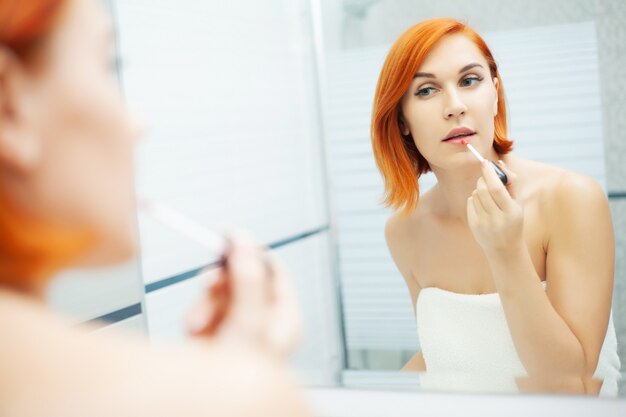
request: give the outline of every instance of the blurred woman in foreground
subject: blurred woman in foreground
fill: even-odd
[[[137,130],[123,102],[110,58],[114,49],[114,33],[107,15],[97,0],[0,0],[0,335],[0,416],[139,416],[205,415],[226,416],[252,415],[295,416],[307,414],[281,361],[294,345],[299,329],[294,293],[289,278],[277,262],[263,259],[261,248],[245,236],[233,238],[218,279],[190,319],[190,326],[198,341],[183,348],[160,348],[149,345],[144,339],[89,333],[74,327],[45,307],[42,296],[51,277],[65,267],[107,265],[130,259],[136,253],[132,156]]]

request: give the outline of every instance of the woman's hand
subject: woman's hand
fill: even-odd
[[[191,335],[222,340],[229,343],[246,344],[282,358],[288,357],[300,341],[302,331],[300,311],[297,304],[296,293],[289,275],[281,263],[274,259],[248,236],[239,234],[230,238],[230,247],[223,256],[224,266],[205,273],[210,280],[211,284],[201,301],[193,308],[187,319],[187,326]]]
[[[468,224],[476,241],[480,244],[485,252],[489,252],[523,245],[523,207],[514,200],[514,188],[517,176],[512,172],[500,160],[498,165],[505,173],[508,178],[507,186],[505,187],[488,161],[482,161],[482,176],[478,179],[476,187],[467,201],[467,214]]]

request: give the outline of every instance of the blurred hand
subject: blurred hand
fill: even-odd
[[[247,344],[284,359],[288,357],[299,343],[302,335],[301,315],[297,303],[296,293],[291,278],[283,265],[247,235],[239,233],[229,237],[230,246],[223,256],[224,266],[206,272],[211,284],[199,303],[193,308],[187,318],[187,328],[192,335],[224,341],[230,343]]]

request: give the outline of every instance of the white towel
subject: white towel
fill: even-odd
[[[517,354],[498,294],[462,294],[432,287],[421,289],[416,305],[418,335],[427,370],[422,376],[421,383],[424,388],[458,390],[501,392],[518,392],[515,377],[525,376],[526,372]],[[598,365],[594,376],[604,381],[600,392],[600,396],[616,396],[618,392],[618,382],[621,377],[616,335],[611,315],[604,343],[600,353]]]

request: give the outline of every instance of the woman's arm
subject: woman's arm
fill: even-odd
[[[612,225],[608,203],[601,188],[592,180],[576,174],[564,176],[551,196],[547,196],[545,204],[550,234],[547,250],[547,294],[542,287],[521,234],[522,216],[521,209],[508,194],[491,169],[484,165],[482,185],[480,179],[477,193],[471,199],[479,199],[468,202],[468,217],[475,230],[475,236],[485,251],[503,306],[509,328],[518,354],[528,374],[533,377],[544,375],[549,378],[577,376],[588,379],[595,370],[607,327],[612,295],[614,250]],[[490,202],[488,196],[494,197]]]
[[[407,231],[409,228],[402,223],[406,220],[396,214],[387,221],[385,229],[385,238],[394,262],[401,273],[408,288],[415,317],[416,302],[420,291],[420,286],[413,274],[410,267],[411,251],[411,247],[409,237]],[[421,351],[418,351],[404,366],[401,370],[406,371],[426,371],[426,365]]]

